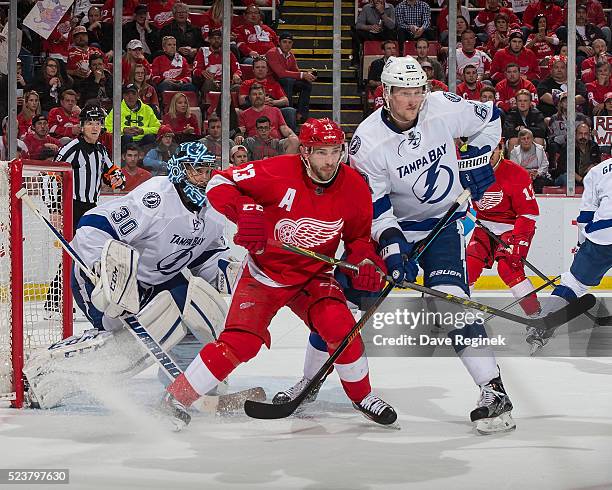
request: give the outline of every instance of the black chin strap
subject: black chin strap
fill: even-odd
[[[198,213],[202,209],[188,198],[185,193],[181,185],[176,183],[175,182],[174,186],[183,204],[190,212]]]

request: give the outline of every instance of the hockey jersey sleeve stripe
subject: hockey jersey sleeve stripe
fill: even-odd
[[[204,252],[187,266],[190,269],[192,269],[202,265],[203,264],[216,254],[228,250],[228,248],[223,249],[218,249],[208,250]]]
[[[592,221],[594,217],[595,212],[593,211],[581,211],[577,219],[578,224],[579,223],[588,223]]]
[[[432,218],[421,221],[399,221],[398,223],[400,227],[403,231],[431,231],[439,221],[438,217]],[[466,215],[466,211],[457,212],[450,218],[449,223],[461,219]]]
[[[592,222],[587,225],[585,229],[586,232],[589,233],[600,230],[612,227],[612,219],[604,219],[606,220],[601,220]]]
[[[379,218],[382,214],[391,209],[391,203],[389,195],[385,195],[373,203],[373,219]]]
[[[116,240],[119,240],[119,236],[111,225],[106,217],[100,215],[94,214],[87,214],[82,217],[79,222],[77,226],[77,230],[85,226],[96,228],[106,233]]]
[[[217,174],[215,175],[213,175],[213,176],[209,182],[207,187],[207,191],[208,191],[218,186],[223,185],[225,184],[230,185],[235,187],[236,185],[234,182],[227,178],[221,175]]]
[[[494,121],[501,117],[501,110],[496,106],[498,105],[493,105],[493,112],[489,122]]]

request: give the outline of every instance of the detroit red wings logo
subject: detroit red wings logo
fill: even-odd
[[[322,221],[312,218],[301,218],[297,220],[287,219],[279,220],[274,229],[274,235],[276,239],[285,243],[298,246],[305,248],[315,247],[331,240],[339,234],[343,226],[343,218],[333,222]]]
[[[483,196],[480,200],[476,202],[476,207],[480,210],[487,210],[491,209],[495,207],[501,203],[503,199],[503,190],[495,192],[485,192]]]

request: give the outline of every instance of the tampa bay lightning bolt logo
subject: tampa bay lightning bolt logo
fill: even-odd
[[[454,175],[449,167],[440,164],[441,155],[433,161],[431,166],[421,173],[411,188],[415,196],[421,203],[434,204],[442,201],[449,193],[453,185],[454,179]]]
[[[193,257],[193,248],[186,248],[174,252],[160,260],[157,264],[157,270],[164,275],[175,275],[188,265],[191,261]]]
[[[158,207],[161,202],[161,196],[156,192],[149,192],[143,196],[142,201],[145,206],[151,209]]]
[[[351,155],[355,155],[358,151],[361,145],[361,141],[359,136],[354,136],[352,140],[351,141],[349,148],[349,154]]]

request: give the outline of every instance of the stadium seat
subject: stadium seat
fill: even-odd
[[[404,55],[409,55],[413,56],[416,55],[416,41],[405,41],[404,46]],[[437,57],[440,49],[440,43],[435,41],[430,41],[429,44],[428,56],[432,56]]]
[[[362,72],[361,70],[363,80],[367,80],[368,71],[371,64],[375,59],[379,58],[383,55],[383,51],[381,47],[382,41],[365,41],[363,44],[363,49]],[[397,42],[396,45],[397,48]]]
[[[252,65],[246,64],[240,64],[239,66],[242,73],[242,79],[243,81],[255,78]]]
[[[216,110],[220,100],[221,92],[209,91],[206,96],[206,101],[205,101],[208,106],[207,110],[206,119],[208,119]]]

